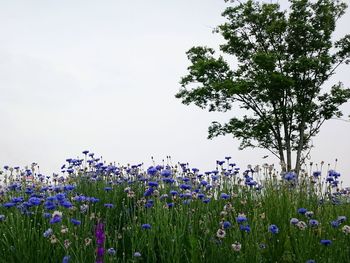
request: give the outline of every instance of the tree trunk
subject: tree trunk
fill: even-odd
[[[297,175],[299,174],[301,167],[301,162],[300,164],[301,158],[301,154],[303,149],[304,143],[304,138],[305,124],[305,120],[302,120],[301,124],[300,125],[299,136],[299,140],[297,152],[295,168],[295,171]]]
[[[290,134],[288,132],[288,126],[286,122],[284,124],[284,136],[286,147],[286,154],[287,160],[286,167],[287,171],[290,171],[291,169],[291,143]]]

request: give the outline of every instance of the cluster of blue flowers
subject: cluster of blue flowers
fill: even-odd
[[[211,202],[219,202],[226,205],[220,218],[220,222],[215,241],[219,243],[235,228],[243,236],[252,236],[250,222],[244,213],[235,214],[230,219],[226,213],[232,213],[230,206],[235,203],[236,193],[230,189],[221,186],[227,181],[235,181],[241,194],[250,191],[261,194],[263,186],[256,177],[256,170],[249,168],[240,176],[240,168],[230,161],[231,157],[225,157],[225,160],[216,160],[216,169],[202,173],[196,168],[190,168],[188,163],[179,163],[175,166],[168,164],[154,165],[144,168],[143,163],[134,165],[120,166],[108,164],[100,158],[95,158],[95,154],[85,150],[83,159],[67,158],[65,164],[61,166],[61,175],[53,175],[51,179],[36,172],[34,163],[32,169],[20,170],[19,166],[14,169],[19,179],[24,178],[33,177],[32,181],[23,183],[16,179],[6,184],[6,190],[1,195],[6,197],[1,205],[6,211],[13,211],[17,208],[23,215],[31,216],[39,210],[48,224],[41,232],[43,237],[54,242],[55,230],[63,222],[73,229],[81,229],[86,220],[87,216],[81,216],[94,207],[98,207],[107,213],[112,213],[121,205],[107,198],[99,198],[92,196],[87,196],[77,191],[77,185],[73,183],[75,179],[80,178],[90,183],[103,182],[103,186],[98,189],[106,197],[113,196],[122,186],[123,201],[127,200],[137,205],[137,209],[150,213],[158,207],[162,207],[168,211],[173,211],[180,207],[190,210],[192,203],[196,202],[206,208],[211,207]],[[315,218],[314,213],[303,207],[299,207],[296,212],[298,218],[290,219],[291,228],[320,230],[321,222]],[[112,247],[106,250],[104,245],[105,239],[104,225],[99,223],[100,229],[95,231],[98,240],[97,257],[101,261],[106,251],[109,256],[115,256],[119,250]],[[268,223],[264,227],[269,239],[275,240],[285,233],[285,226]],[[138,223],[139,233],[146,235],[153,234],[158,227],[153,221],[144,220]],[[297,185],[299,178],[294,172],[282,173],[282,180],[284,185]],[[325,180],[331,187],[338,186],[340,174],[330,169]],[[338,228],[347,220],[346,216],[339,216],[328,223],[334,228]],[[327,247],[332,244],[331,239],[321,239],[319,243]],[[313,180],[321,178],[321,172],[317,171],[312,174]],[[350,227],[343,225],[343,233],[350,234]],[[236,252],[241,250],[241,243],[235,243],[234,249]],[[340,191],[338,191],[330,196],[333,203]],[[136,251],[132,254],[136,258],[141,258],[141,252]],[[71,256],[65,255],[62,262],[70,262]],[[0,214],[0,222],[8,220],[4,214]],[[4,166],[5,172],[10,173],[10,167]],[[258,246],[263,249],[267,246],[261,242]],[[346,194],[350,194],[350,189],[347,190]],[[75,209],[79,212],[74,214]],[[310,258],[309,263],[314,261]],[[46,184],[41,183],[46,180]]]

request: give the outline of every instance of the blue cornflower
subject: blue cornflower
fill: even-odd
[[[167,207],[170,208],[174,207],[174,203],[170,202],[172,203],[167,203]]]
[[[304,208],[300,208],[296,211],[300,214],[305,214],[307,211],[308,210]]]
[[[112,187],[105,187],[104,190],[107,191],[111,191],[112,189]]]
[[[326,240],[322,239],[320,242],[321,244],[327,246],[331,245],[332,241],[330,240]]]
[[[28,200],[30,204],[35,205],[33,206],[37,206],[41,204],[41,200],[43,199],[35,197],[30,197],[32,198],[28,198],[30,199]]]
[[[347,216],[338,216],[337,221],[341,223],[345,222],[347,218],[345,217]]]
[[[279,231],[278,227],[275,225],[273,224],[268,227],[268,231],[272,233],[273,234],[277,234]]]
[[[151,181],[147,184],[151,187],[158,187],[159,183],[158,185],[158,182],[155,182]]]
[[[50,237],[53,233],[53,230],[50,228],[46,230],[43,234],[44,237],[46,238]]]
[[[44,204],[45,209],[48,210],[52,210],[56,209],[57,205],[52,202],[48,201],[47,200]]]
[[[62,202],[61,201],[60,205],[66,208],[69,208],[73,206],[72,203],[66,200]]]
[[[58,223],[62,221],[62,218],[59,216],[58,215],[54,216],[50,221],[50,224],[53,224]]]
[[[65,199],[65,194],[64,193],[60,193],[55,196],[57,200],[62,201]]]
[[[157,173],[158,170],[156,170],[158,169],[152,166],[147,169],[147,174],[153,176]]]
[[[197,197],[200,199],[202,199],[206,196],[204,194],[200,193],[200,195],[199,193]]]
[[[333,220],[335,221],[331,221],[331,226],[334,228],[338,228],[339,227],[341,223],[337,220]]]
[[[291,181],[296,179],[296,174],[293,172],[289,172],[285,174],[283,178],[288,181]]]
[[[221,166],[222,165],[226,162],[224,161],[217,161],[217,164]]]
[[[236,218],[236,222],[240,224],[247,221],[247,220],[246,216],[239,216],[237,217]]]
[[[12,202],[8,202],[4,204],[3,203],[3,207],[10,208],[15,206],[17,204]]]
[[[217,181],[219,178],[220,177],[216,175],[212,175],[211,177],[213,181]]]
[[[192,188],[191,185],[183,184],[182,183],[179,187],[184,190],[190,190]]]
[[[67,185],[63,187],[64,191],[71,191],[75,189],[76,187],[73,185]]]
[[[296,218],[291,218],[290,223],[290,224],[295,225],[300,221]]]
[[[151,225],[149,224],[142,224],[141,228],[142,226],[142,229],[151,229]]]
[[[204,198],[203,203],[207,204],[212,200],[209,198],[206,199],[205,200]]]
[[[146,208],[152,208],[153,207],[153,203],[147,203],[143,206]]]
[[[43,213],[43,217],[46,218],[51,218],[52,215],[49,213]]]
[[[309,225],[312,227],[316,227],[320,224],[319,223],[317,220],[313,219],[310,219],[312,220],[309,220]]]
[[[172,174],[171,170],[167,169],[166,169],[162,171],[161,174],[163,177],[168,177],[172,175]]]
[[[95,203],[100,201],[100,199],[99,198],[91,197],[90,196],[89,200],[91,203]]]
[[[208,185],[208,182],[204,180],[203,180],[199,183],[204,186]]]
[[[310,259],[305,262],[307,263],[316,263],[316,261],[312,259]]]
[[[11,200],[11,202],[15,203],[19,203],[24,201],[24,199],[21,195],[20,197],[13,197]]]
[[[6,216],[2,214],[0,214],[0,222],[3,222],[6,218]]]
[[[224,221],[223,224],[222,223],[224,229],[230,228],[231,227],[231,223],[228,221]]]
[[[88,150],[84,150],[82,153],[85,155],[86,155],[90,152]]]
[[[248,233],[252,230],[251,229],[249,225],[240,225],[240,230]]]
[[[73,219],[70,220],[72,224],[73,223],[75,225],[80,225],[81,223],[82,222],[76,219],[71,218]]]
[[[108,208],[112,208],[115,206],[113,204],[107,203],[103,205]]]
[[[66,255],[66,257],[65,255],[62,261],[62,263],[68,263],[70,260],[70,256]]]
[[[141,253],[139,252],[135,252],[134,255],[134,257],[141,257]]]
[[[108,254],[113,256],[114,255],[116,254],[116,250],[113,248],[109,248],[107,251]]]
[[[222,199],[226,199],[230,198],[230,195],[229,195],[225,193],[221,193],[220,198]]]
[[[321,171],[314,171],[313,173],[313,177],[319,177],[321,175]]]

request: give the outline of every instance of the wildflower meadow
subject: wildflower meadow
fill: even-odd
[[[349,200],[350,188],[343,188],[340,182],[340,175],[334,168],[323,164],[309,164],[298,176],[292,172],[281,173],[268,164],[240,169],[229,156],[213,162],[213,171],[203,171],[186,163],[173,163],[170,157],[161,163],[122,165],[106,161],[85,150],[79,159],[68,158],[61,168],[61,173],[48,176],[41,174],[37,163],[25,168],[4,166],[1,172],[0,205],[0,262],[218,262],[349,262],[350,248]]]

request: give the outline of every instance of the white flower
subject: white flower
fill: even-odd
[[[350,226],[346,225],[345,224],[342,228],[342,232],[346,234],[350,234]]]
[[[224,238],[226,234],[225,230],[221,229],[218,229],[217,233],[217,237],[220,238]]]
[[[307,224],[303,221],[299,221],[296,225],[300,230],[305,230],[307,228]]]
[[[314,213],[312,211],[308,211],[305,213],[305,217],[306,216],[309,218],[313,217]]]
[[[58,211],[54,211],[52,215],[52,218],[58,217],[62,217],[62,212]]]
[[[231,245],[232,249],[237,252],[239,252],[240,251],[242,246],[241,245],[240,243],[236,241],[236,242]]]
[[[290,223],[290,224],[294,225],[298,224],[299,220],[296,218],[291,218]]]

